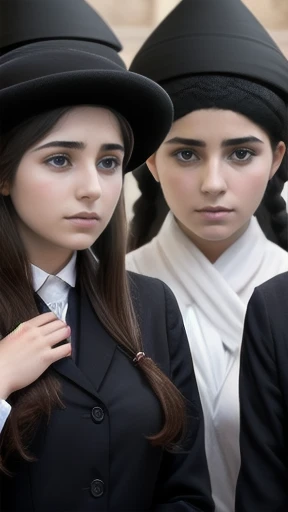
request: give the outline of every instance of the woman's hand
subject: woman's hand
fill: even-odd
[[[69,337],[71,332],[70,327],[60,320],[51,312],[40,315],[19,325],[14,331],[0,341],[0,398],[5,399],[12,393],[27,386],[35,381],[51,364],[60,359],[71,355],[71,343],[66,343],[57,347],[54,346]]]

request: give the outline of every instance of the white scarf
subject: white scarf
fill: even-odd
[[[288,270],[288,256],[285,251],[267,240],[258,224],[257,220],[253,217],[246,232],[213,264],[205,257],[180,229],[170,211],[158,236],[145,246],[127,255],[127,268],[138,273],[158,277],[170,286],[177,298],[183,317],[193,358],[195,371],[205,419],[205,443],[213,494],[216,506],[216,512],[232,512],[234,508],[235,487],[240,464],[239,443],[239,417],[238,394],[239,357],[246,306],[254,288],[275,275]]]

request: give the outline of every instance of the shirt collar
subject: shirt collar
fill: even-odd
[[[67,265],[58,273],[55,275],[63,281],[72,287],[75,287],[76,281],[76,264],[77,252],[76,250]],[[35,265],[31,264],[34,290],[37,292],[43,285],[49,276],[49,274]]]

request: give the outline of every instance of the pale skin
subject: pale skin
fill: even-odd
[[[10,195],[18,217],[17,227],[30,262],[51,274],[57,274],[68,262],[75,251],[86,249],[94,243],[108,225],[119,199],[122,188],[122,169],[124,154],[123,138],[117,118],[109,111],[100,107],[81,106],[72,109],[60,119],[51,131],[24,154],[18,167],[14,181],[3,186],[1,194]],[[70,336],[70,327],[59,319],[52,313],[44,313],[24,323],[0,341],[0,398],[7,399],[11,393],[27,386],[36,380],[51,364],[60,359],[71,355],[71,344],[56,345]],[[88,212],[96,216],[89,226],[75,223],[71,218],[80,212]]]
[[[154,177],[161,185],[167,203],[181,229],[209,260],[212,264],[245,232],[252,216],[260,204],[268,183],[279,167],[284,156],[286,148],[284,142],[280,141],[276,148],[272,149],[269,138],[265,131],[246,117],[228,110],[204,109],[190,113],[173,123],[171,130],[158,150],[147,161],[147,166]],[[211,208],[227,209],[226,213],[208,213],[204,209]]]

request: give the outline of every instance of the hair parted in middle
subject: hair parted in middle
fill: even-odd
[[[127,230],[123,194],[122,192],[120,198],[109,224],[90,249],[79,251],[77,257],[77,285],[90,301],[94,310],[104,327],[131,360],[132,365],[134,357],[143,350],[140,330],[131,297],[133,282],[125,270],[125,256],[127,241]],[[22,242],[16,227],[16,212],[9,196],[0,195],[0,334],[5,336],[22,323],[38,315],[33,286],[31,268]],[[13,408],[1,434],[0,447],[0,469],[5,472],[9,469],[6,464],[11,454],[17,454],[30,462],[34,456],[27,451],[27,443],[42,419],[49,418],[54,407],[62,407],[60,386],[53,369],[49,368],[40,378],[28,387],[14,393],[8,398]],[[170,449],[183,437],[185,430],[185,404],[181,394],[168,378],[149,357],[142,357],[137,366],[144,375],[159,401],[163,412],[163,429],[149,438],[152,444]],[[50,132],[58,121],[69,111],[71,107],[63,107],[34,116],[4,135],[0,139],[0,185],[13,182],[19,164],[26,151]],[[107,108],[117,117],[122,133],[125,152],[124,165],[127,165],[133,146],[133,136],[130,126],[124,118],[112,109]]]

